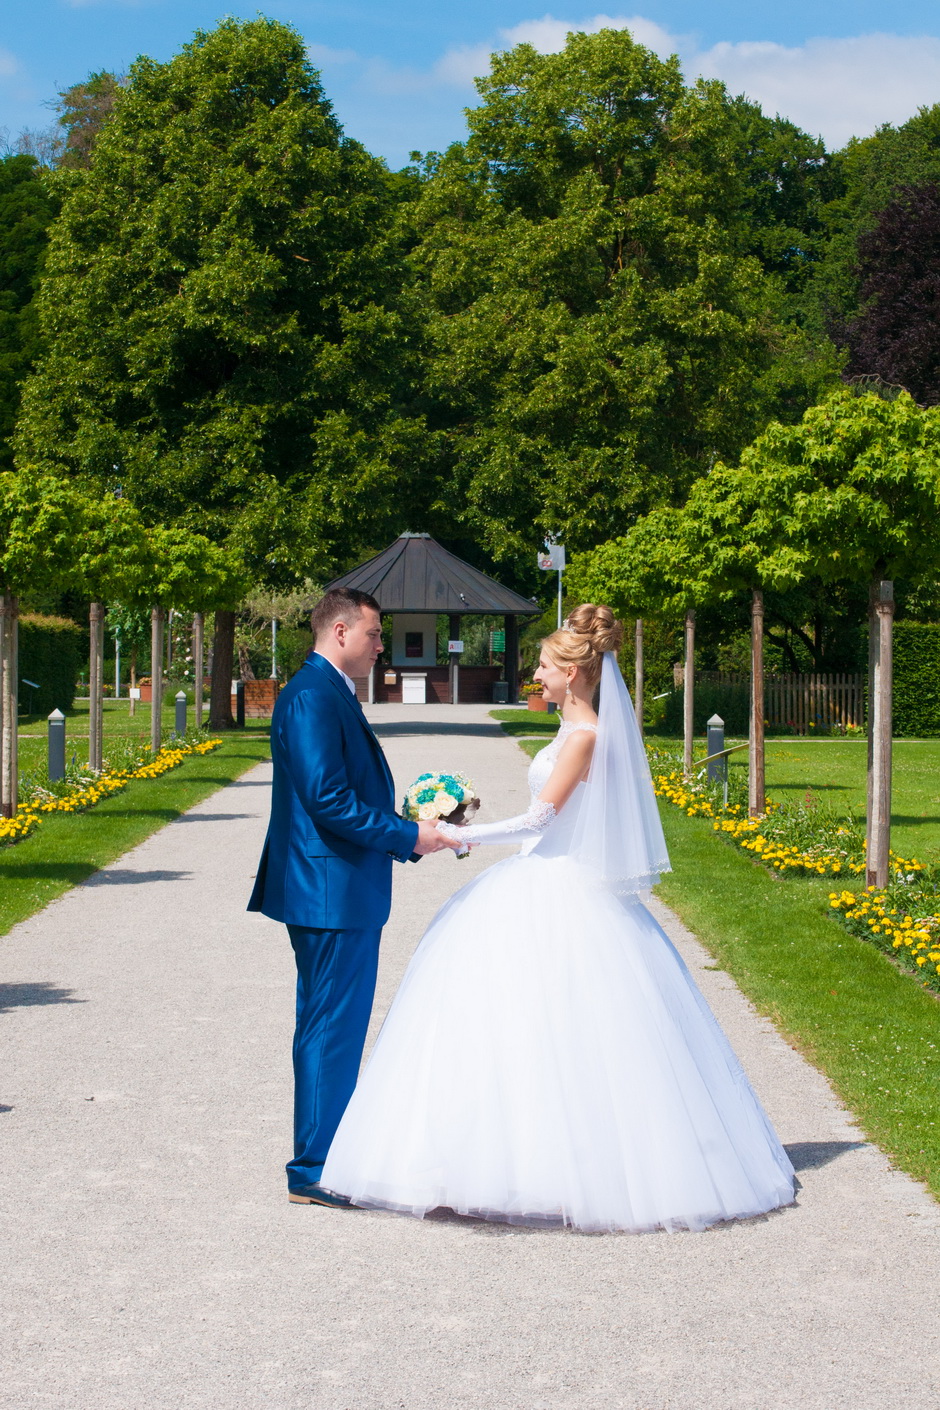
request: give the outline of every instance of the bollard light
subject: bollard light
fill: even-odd
[[[66,771],[65,761],[66,735],[65,715],[59,709],[55,709],[48,717],[48,749],[47,756],[48,778],[52,782],[64,779]]]
[[[243,680],[234,681],[234,690],[236,705],[236,726],[242,730],[245,726],[245,689]]]
[[[724,786],[724,801],[727,805],[728,771],[728,757],[718,758],[712,757],[723,752],[725,748],[724,720],[716,713],[707,722],[706,754],[710,761],[707,765],[707,777],[710,782],[721,782]]]
[[[187,723],[187,700],[185,692],[179,691],[175,698],[175,722],[174,735],[181,737],[186,733]]]

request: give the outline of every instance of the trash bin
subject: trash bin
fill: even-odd
[[[492,704],[508,704],[509,698],[509,685],[507,681],[503,680],[497,680],[492,683]]]

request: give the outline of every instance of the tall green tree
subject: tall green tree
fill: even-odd
[[[36,295],[46,249],[48,228],[58,206],[56,194],[31,156],[14,155],[0,158],[0,470],[12,468],[13,455],[11,439],[20,402],[20,385],[39,355],[40,342],[36,304]]]
[[[434,428],[441,435],[441,498],[497,559],[526,555],[544,531],[556,532],[575,551],[608,539],[660,501],[682,502],[691,484],[719,458],[733,459],[773,415],[799,415],[835,374],[825,340],[812,347],[786,313],[785,251],[758,237],[758,226],[791,217],[768,206],[775,164],[719,84],[684,85],[676,60],[661,61],[620,30],[572,35],[561,53],[542,56],[527,44],[493,57],[491,74],[478,82],[482,104],[469,112],[470,138],[431,162],[417,211],[413,267],[427,303],[428,389],[434,400]]]
[[[395,496],[407,483],[407,446],[416,439],[407,417],[399,417],[389,360],[397,323],[386,296],[391,280],[384,243],[393,208],[387,171],[357,144],[343,136],[296,30],[267,20],[227,20],[211,33],[200,33],[168,64],[140,58],[98,139],[90,168],[60,175],[66,196],[53,232],[41,301],[41,321],[56,335],[25,391],[19,435],[20,456],[105,490],[119,488],[149,522],[173,522],[238,550],[258,580],[289,583],[308,574],[312,562],[330,569],[384,530]]]
[[[850,141],[845,148],[829,157],[827,199],[820,213],[826,236],[822,256],[815,265],[806,291],[805,306],[807,323],[821,332],[827,328],[841,345],[847,341],[846,330],[859,316],[867,299],[862,289],[865,275],[859,255],[859,241],[875,229],[882,214],[903,188],[940,182],[940,103],[922,109],[901,126],[883,125],[870,137]]]
[[[111,118],[122,93],[124,81],[122,77],[106,70],[91,72],[86,79],[59,91],[54,107],[58,115],[57,125],[61,131],[63,146],[57,165],[64,169],[79,170],[89,168],[97,140],[104,126]]]

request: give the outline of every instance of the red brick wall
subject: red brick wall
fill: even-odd
[[[280,690],[280,682],[270,679],[244,681],[245,711],[246,718],[267,718],[272,715],[275,701]],[[236,709],[236,698],[233,692],[231,699],[231,708],[234,717]]]

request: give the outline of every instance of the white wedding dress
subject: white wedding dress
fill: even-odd
[[[478,829],[486,841],[523,840],[521,852],[473,878],[442,907],[418,945],[327,1156],[321,1183],[358,1204],[422,1216],[436,1208],[517,1224],[565,1224],[584,1231],[700,1230],[715,1222],[758,1215],[794,1200],[792,1166],[727,1041],[673,945],[636,895],[620,896],[563,849],[585,787],[582,783],[558,814],[537,799],[573,726],[563,723],[554,742],[535,757],[528,774],[533,806],[520,820]],[[550,855],[540,855],[539,843],[550,826],[553,839]]]

